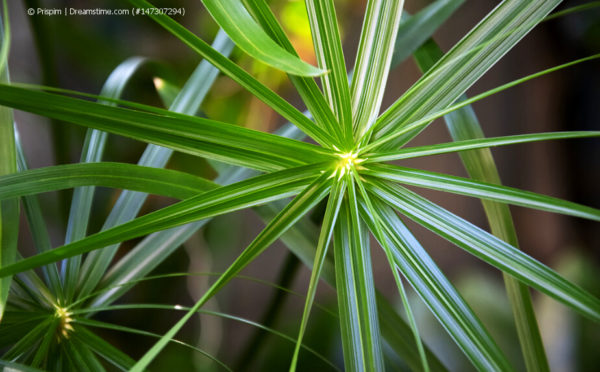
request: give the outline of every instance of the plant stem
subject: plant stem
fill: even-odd
[[[261,344],[263,344],[269,335],[267,331],[257,328],[249,338],[243,351],[237,361],[233,369],[237,371],[248,370],[254,360],[258,354],[256,351],[261,349]],[[269,305],[263,315],[259,323],[266,327],[271,328],[278,318],[283,308],[288,292],[276,289],[270,301]],[[288,252],[277,280],[277,287],[289,288],[293,281],[300,267],[300,260],[293,253]]]

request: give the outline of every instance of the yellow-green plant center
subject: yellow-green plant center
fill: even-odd
[[[69,333],[74,330],[70,323],[74,320],[71,316],[73,314],[63,307],[56,306],[55,311],[55,317],[59,318],[59,323],[57,329],[57,336],[60,342],[60,338],[69,338]]]
[[[345,153],[339,153],[340,160],[338,162],[335,172],[341,176],[346,173],[351,172],[352,169],[358,169],[358,165],[365,160],[358,157],[358,152],[347,152]]]

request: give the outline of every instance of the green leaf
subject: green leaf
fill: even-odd
[[[329,174],[324,174],[308,186],[295,198],[278,215],[253,241],[221,276],[217,280],[186,314],[138,361],[131,371],[143,371],[158,354],[185,324],[198,309],[220,289],[267,248],[298,220],[326,196],[330,188],[330,183],[327,178]]]
[[[600,137],[600,131],[572,131],[568,132],[558,132],[540,133],[484,138],[479,138],[459,140],[453,142],[422,146],[414,147],[407,147],[394,151],[369,153],[365,155],[365,163],[390,161],[450,153],[494,147],[550,140],[578,138]],[[445,116],[446,118],[454,114],[460,115],[460,109],[459,109]]]
[[[568,281],[549,268],[520,251],[516,248],[455,215],[408,190],[399,186],[393,187],[370,178],[371,183],[385,200],[399,209],[402,213],[477,257],[561,302],[593,320],[600,321],[600,300],[590,294],[576,285]]]
[[[90,307],[102,306],[113,302],[133,287],[133,284],[129,285],[124,284],[137,278],[141,278],[150,273],[203,226],[210,220],[204,219],[190,224],[154,233],[147,236],[130,251],[116,263],[111,266],[104,276],[101,281],[97,284],[97,295],[90,300]],[[80,299],[84,299],[88,292],[80,291]]]
[[[212,182],[196,176],[178,171],[147,167],[123,163],[105,163],[82,163],[54,166],[25,171],[0,178],[0,200],[64,189],[91,185],[141,191],[152,194],[184,199],[197,195],[205,191],[219,187]]]
[[[344,57],[333,0],[305,0],[306,6],[311,29],[311,33],[316,56],[320,67],[330,72],[321,78],[324,92],[330,105],[336,114],[337,120],[341,128],[346,146],[352,146],[352,115],[350,93]]]
[[[336,278],[336,283],[345,369],[349,371],[382,371],[384,367],[381,340],[381,333],[379,327],[368,237],[368,233],[359,219],[353,183],[352,179],[348,181],[348,197],[342,205],[334,233],[334,254]]]
[[[424,42],[430,38],[433,34],[464,2],[464,0],[436,0],[412,16],[408,16],[406,11],[403,14],[403,19],[398,28],[391,64],[393,66],[398,64],[413,54]]]
[[[312,268],[311,275],[304,308],[299,332],[290,368],[290,371],[295,371],[297,367],[298,356],[303,337],[308,321],[309,316],[313,303],[321,273],[324,265],[330,241],[344,195],[346,185],[344,180],[340,181],[334,180],[331,193],[329,197],[319,237],[318,243],[316,247],[315,258]]]
[[[0,21],[0,37],[1,41],[0,52],[0,72],[8,71],[7,63],[8,65],[8,57],[10,49],[11,39],[11,32],[10,27],[7,0],[2,0],[2,18]],[[0,79],[3,83],[5,79]],[[8,76],[5,77],[8,78]]]
[[[84,368],[84,370],[92,372],[102,372],[106,371],[105,369],[97,358],[88,347],[88,345],[84,343],[78,338],[71,338],[67,341],[70,348],[73,353],[73,358],[78,366],[78,368]]]
[[[411,328],[404,321],[396,312],[390,303],[378,292],[376,294],[379,321],[383,338],[395,353],[399,355],[404,363],[413,371],[419,371],[421,367],[421,360],[415,343],[406,336],[412,332]],[[426,356],[431,371],[447,372],[446,368],[428,348],[424,344]]]
[[[280,114],[286,119],[294,124],[320,144],[331,147],[332,142],[332,137],[277,94],[262,84],[241,68],[212,48],[209,45],[179,24],[161,12],[155,12],[149,16],[199,54],[225,74],[241,85],[256,97],[261,100]],[[146,0],[129,0],[134,6],[146,9],[153,8]]]
[[[207,61],[203,60],[198,65],[170,106],[170,110],[184,114],[193,115],[197,113],[209,89],[215,81],[219,71]],[[82,268],[80,280],[79,297],[84,297],[93,290],[107,270],[118,248],[118,243],[90,253],[87,257]],[[114,207],[101,229],[104,230],[131,220],[138,214],[148,194],[124,190],[120,195]],[[150,144],[146,148],[138,163],[139,165],[160,168],[164,168],[174,150]],[[229,55],[234,45],[224,32],[219,31],[213,43],[214,48],[225,55]],[[143,249],[142,257],[152,256],[156,258],[161,257],[158,252],[148,253]],[[130,270],[132,274],[143,269],[140,265]],[[174,249],[166,250],[165,255]],[[155,266],[161,261],[155,261]],[[169,234],[169,230],[162,233]],[[157,239],[158,242],[165,239]]]
[[[92,327],[107,329],[157,338],[162,337],[158,334],[133,328],[95,320],[79,318],[74,322],[78,324],[78,330],[82,328],[81,325]],[[210,359],[214,361],[226,370],[230,372],[230,368],[214,356],[201,349],[187,343],[177,340],[171,340],[171,342],[181,345],[200,353]],[[99,310],[126,309],[145,309],[149,308],[154,309],[173,309],[175,306],[163,305],[145,305],[132,305],[116,306],[99,309]],[[126,360],[127,356],[120,356],[120,363],[127,362],[127,367],[125,370],[129,371],[135,362],[135,360]],[[111,356],[107,356],[109,361],[114,360],[116,355],[111,354]],[[99,341],[103,341],[100,337]],[[88,332],[93,335],[89,330]],[[105,353],[104,349],[101,350]]]
[[[262,170],[277,170],[284,164],[290,165],[304,163],[301,159],[320,161],[329,151],[314,145],[207,119],[172,113],[166,110],[153,109],[154,112],[163,112],[165,116],[95,103],[73,98],[11,86],[0,85],[0,103],[18,109],[90,127],[173,148],[185,152]]]
[[[45,371],[25,365],[8,361],[0,359],[0,366],[5,366],[4,371],[9,372],[7,371],[26,372],[43,372]]]
[[[26,216],[32,236],[33,241],[37,252],[43,252],[52,249],[49,234],[44,220],[39,202],[35,196],[26,196],[21,198]],[[54,302],[57,296],[59,299],[62,295],[62,287],[57,266],[53,264],[41,268],[45,280],[52,292],[44,291],[47,298]],[[28,167],[22,147],[20,143],[18,133],[15,128],[17,156],[17,164],[20,172],[26,171]],[[0,185],[3,181],[0,178]]]
[[[148,214],[126,223],[89,236],[84,239],[72,243],[37,255],[7,266],[0,268],[0,277],[2,277],[30,269],[65,258],[84,253],[113,244],[144,235],[213,216],[238,210],[288,197],[297,193],[315,177],[315,172],[323,168],[323,164],[317,164],[258,176],[249,180],[226,186],[207,192],[154,212]]]
[[[17,199],[3,201],[0,205],[0,268],[10,264],[15,260],[17,249],[17,242],[19,227],[19,203]],[[12,110],[7,107],[0,107],[0,176],[17,172],[17,166],[13,116]],[[5,83],[9,81],[7,61],[8,51],[10,39],[10,29],[8,25],[7,3],[3,0],[3,22],[0,22],[0,37],[2,41],[0,52],[0,83]],[[11,277],[0,278],[0,322],[4,313],[11,282]]]
[[[50,349],[52,342],[56,340],[57,335],[56,332],[61,320],[59,317],[54,317],[51,322],[49,322],[45,330],[45,334],[42,338],[40,345],[36,347],[36,351],[34,356],[30,364],[34,367],[42,367],[46,364],[48,353]]]
[[[83,238],[86,234],[89,221],[95,187],[82,187],[74,190],[69,214],[65,239],[65,244]],[[119,99],[121,95],[131,78],[147,60],[140,57],[131,57],[115,68],[109,76],[102,89],[100,95],[112,98]],[[88,128],[84,142],[80,162],[101,162],[107,138],[107,133]],[[61,267],[61,272],[63,280],[65,297],[70,300],[73,295],[79,274],[81,259],[79,255],[66,260]],[[116,106],[113,102],[107,102],[104,104]]]
[[[301,97],[309,112],[315,119],[315,123],[329,133],[333,135],[341,142],[344,142],[340,128],[336,124],[336,118],[333,112],[313,78],[304,77],[292,75],[287,75]],[[277,19],[265,1],[266,0],[242,0],[249,11],[257,20],[268,35],[287,51],[297,56],[297,54],[291,42],[287,37]],[[330,75],[323,75],[326,77]]]
[[[444,109],[450,105],[473,84],[555,7],[559,4],[561,0],[550,0],[542,2],[533,2],[518,0],[506,0],[500,4],[447,53],[410,89],[377,119],[374,137],[379,138],[433,113]],[[396,148],[405,143],[419,133],[420,129],[414,129],[386,145],[387,149]]]
[[[574,13],[584,11],[598,7],[600,7],[600,1],[591,1],[584,4],[579,5],[559,11],[553,13],[545,18],[544,21],[548,21],[557,18]]]
[[[269,65],[291,74],[302,76],[318,76],[327,72],[302,61],[295,55],[291,54],[274,42],[254,20],[245,8],[240,0],[201,0],[212,16],[222,29],[226,31],[235,44],[251,56]]]
[[[377,304],[378,310],[383,306],[390,311],[385,311],[385,316],[380,311],[379,319],[382,326],[380,328],[383,336],[388,343],[393,346],[393,351],[414,369],[418,370],[420,363],[418,352],[416,345],[412,342],[405,342],[406,337],[411,331],[404,321],[391,307],[382,296],[377,295]],[[318,242],[319,230],[310,220],[301,219],[280,238],[283,242],[308,268],[312,268],[315,258]],[[335,280],[334,265],[330,256],[327,256],[320,276],[326,283],[335,288]],[[281,201],[261,206],[255,209],[264,220],[271,220],[281,209]],[[432,371],[447,371],[444,366],[430,350],[426,348],[427,357]],[[385,324],[394,326],[386,327]]]
[[[405,125],[401,128],[372,142],[362,149],[365,153],[375,148],[383,148],[396,139],[403,136],[408,133],[414,134],[422,129],[434,120],[438,118],[442,117],[470,104],[497,93],[535,78],[584,62],[600,58],[600,54],[597,54],[552,67],[510,82],[480,94],[474,97],[462,100],[455,104],[443,110],[414,122]]]
[[[9,350],[4,353],[2,357],[8,360],[17,360],[24,353],[28,350],[34,348],[38,344],[53,320],[52,317],[48,317],[48,318],[40,322],[32,329],[27,333],[21,336],[17,343],[14,344]]]
[[[369,195],[365,188],[360,176],[353,166],[354,179],[359,188],[361,196],[361,200],[366,208],[366,214],[362,209],[363,215],[363,220],[365,220],[371,231],[378,239],[385,253],[400,295],[411,330],[414,336],[416,345],[420,356],[422,370],[428,372],[430,371],[425,352],[416,321],[409,303],[397,266],[394,261],[392,250],[384,237],[382,222],[378,215],[379,213],[372,203]]]
[[[512,370],[506,358],[465,301],[398,217],[390,208],[378,201],[374,201],[382,221],[384,236],[378,236],[377,240],[384,238],[390,246],[396,263],[415,290],[476,368],[482,371],[508,371]],[[381,196],[375,189],[376,196]]]
[[[504,282],[514,317],[523,357],[528,371],[548,371],[549,367],[528,287],[508,274],[503,273]],[[445,118],[448,130],[454,140],[473,140],[485,143],[483,132],[474,111],[470,105],[448,114]],[[500,178],[489,148],[482,148],[471,151],[459,153],[461,160],[470,176],[475,179],[500,185]],[[508,206],[488,200],[482,200],[483,205],[492,233],[513,246],[518,247],[518,240],[516,232]],[[415,57],[421,70],[426,70],[430,68],[434,61],[442,57],[442,52],[434,42],[430,41],[421,47]],[[467,99],[464,95],[461,100]]]
[[[261,324],[241,317],[219,312],[199,309],[197,313],[218,317],[231,320],[254,327],[261,329],[290,342],[295,342],[293,338],[274,329],[265,326]],[[189,311],[191,308],[178,305],[148,304],[128,304],[124,305],[116,305],[99,308],[98,311],[122,310],[127,309],[159,309],[166,310]],[[128,327],[87,319],[80,319],[76,322],[90,326],[109,329],[160,338],[161,336],[157,334]],[[202,350],[181,341],[172,339],[171,342],[184,346],[199,352],[206,356],[228,370],[230,370],[226,365],[211,355]],[[302,344],[302,348],[314,355],[326,363],[335,370],[339,370],[328,359],[311,348]]]
[[[600,210],[560,199],[531,192],[500,185],[432,172],[389,165],[382,165],[372,164],[362,173],[377,177],[405,184],[458,194],[541,210],[584,218],[600,222]]]
[[[90,331],[85,327],[81,325],[76,325],[75,330],[73,333],[72,337],[78,339],[80,342],[88,347],[107,361],[123,371],[127,371],[135,362],[134,360],[107,342],[102,338]]]
[[[353,123],[356,138],[361,138],[364,132],[374,124],[380,110],[392,58],[404,1],[399,0],[395,1],[368,1],[363,24],[360,41],[353,74],[351,88]]]
[[[88,353],[89,350],[86,349],[75,340],[70,340],[67,342],[63,343],[62,347],[64,352],[63,355],[65,355],[67,360],[71,367],[70,369],[73,370],[83,371],[84,370],[93,372],[98,371],[102,371],[104,370],[95,357],[90,357]]]

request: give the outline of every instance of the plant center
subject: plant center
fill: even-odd
[[[74,330],[70,323],[74,320],[71,316],[73,314],[63,307],[56,306],[55,317],[59,318],[59,324],[57,328],[57,335],[59,343],[62,338],[69,338],[69,332],[72,332]]]
[[[365,159],[358,158],[358,152],[347,152],[345,153],[341,153],[337,155],[341,158],[338,164],[336,170],[336,174],[339,170],[339,177],[343,176],[345,173],[350,172],[352,168],[357,169],[357,165],[365,160]]]

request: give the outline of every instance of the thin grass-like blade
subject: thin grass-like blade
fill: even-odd
[[[74,190],[68,219],[65,244],[81,239],[86,235],[94,194],[94,187],[82,187]],[[140,57],[131,57],[115,68],[106,81],[101,91],[100,95],[118,99],[133,76],[147,60]],[[101,162],[108,133],[88,128],[82,150],[80,162]],[[66,260],[61,267],[61,274],[63,281],[65,299],[70,300],[73,296],[77,282],[81,260],[79,255]],[[115,105],[114,103],[107,102],[104,104]]]
[[[417,347],[411,338],[406,336],[413,332],[404,319],[399,316],[394,308],[381,293],[377,292],[376,295],[378,312],[380,327],[384,340],[390,347],[412,371],[420,371],[422,364],[420,356]],[[447,372],[447,369],[425,344],[424,346],[426,357],[431,371]]]
[[[315,123],[332,135],[341,142],[343,142],[342,134],[340,128],[336,125],[336,118],[333,112],[314,79],[310,78],[292,75],[288,75],[292,83],[300,95],[310,114],[315,119]],[[291,42],[284,32],[276,17],[272,12],[265,0],[242,0],[246,7],[262,26],[266,33],[276,41],[279,45],[292,54],[297,54]]]
[[[371,178],[370,181],[380,196],[410,218],[479,258],[538,290],[552,297],[591,319],[600,321],[600,300],[578,286],[566,280],[554,271],[507,243],[427,200],[410,191],[399,186],[392,187]]]
[[[366,154],[365,164],[373,162],[382,162],[436,155],[495,147],[542,141],[565,139],[580,138],[600,137],[600,131],[572,131],[570,132],[554,132],[527,134],[497,137],[468,139],[459,140],[452,142],[414,147],[407,147],[395,151]],[[454,112],[459,113],[461,109]]]
[[[35,196],[26,196],[21,198],[23,205],[25,214],[27,218],[33,241],[37,252],[43,252],[52,249],[49,235],[38,200]],[[62,294],[62,287],[59,272],[57,266],[53,264],[41,268],[45,281],[50,289],[45,297],[49,299],[61,298]],[[28,167],[27,163],[19,138],[18,133],[15,128],[16,139],[17,157],[18,168],[20,172],[27,171]],[[3,183],[4,178],[1,177],[0,184]]]
[[[17,199],[3,201],[0,205],[0,268],[10,264],[15,260],[17,249],[17,242],[19,226],[19,203]],[[17,160],[13,116],[12,109],[0,106],[0,176],[17,172]],[[10,37],[8,23],[7,4],[5,0],[3,2],[3,22],[0,22],[0,39],[2,39],[2,43],[0,51],[0,83],[7,83],[9,79],[7,60]],[[0,322],[4,312],[10,287],[11,277],[0,278]]]
[[[293,343],[295,339],[274,329],[265,326],[261,324],[242,317],[220,312],[199,309],[197,313],[226,319],[230,320],[266,331],[280,338]],[[125,310],[125,309],[142,310],[154,309],[161,310],[189,311],[190,307],[175,305],[151,304],[128,304],[126,305],[116,305],[99,308],[98,311]],[[160,339],[161,335],[128,327],[87,319],[80,319],[76,322],[89,326],[114,330],[143,335]],[[217,359],[203,350],[181,341],[172,339],[171,342],[187,347],[201,353],[217,363],[227,370],[231,370],[227,366]],[[303,349],[320,359],[333,369],[338,370],[327,358],[308,346],[302,345]]]
[[[253,241],[231,265],[184,316],[138,361],[131,371],[140,372],[144,370],[157,355],[185,324],[194,313],[198,310],[228,282],[267,248],[298,220],[303,216],[327,195],[332,183],[327,179],[328,175],[324,174],[312,183],[289,204],[278,215]]]
[[[418,370],[421,365],[418,350],[414,342],[407,342],[407,335],[411,332],[410,328],[405,322],[393,309],[383,296],[377,295],[377,310],[385,309],[383,313],[379,312],[380,329],[384,338],[392,347],[395,353],[414,370]],[[314,223],[306,219],[301,219],[280,238],[287,246],[307,267],[311,268],[314,262],[319,233]],[[263,220],[271,220],[282,208],[280,201],[255,208]],[[327,255],[320,277],[331,286],[335,288],[335,280],[334,265],[331,258]],[[432,371],[447,371],[444,366],[435,355],[426,347],[427,358]]]
[[[336,277],[336,283],[345,369],[349,371],[382,371],[384,367],[380,331],[375,300],[375,293],[368,237],[368,232],[359,220],[356,196],[352,179],[348,176],[348,197],[342,205],[334,233],[334,254]]]
[[[322,269],[324,265],[327,252],[333,231],[338,215],[340,206],[343,199],[346,186],[344,180],[334,180],[331,193],[329,197],[323,221],[315,254],[315,260],[312,267],[311,275],[301,322],[299,333],[291,362],[290,371],[295,371],[297,366],[298,357],[303,337],[308,321],[309,316],[314,300]]]
[[[414,122],[408,123],[394,131],[379,138],[363,148],[363,151],[368,152],[375,148],[380,149],[386,149],[390,143],[392,143],[399,138],[405,137],[406,134],[415,134],[421,130],[434,120],[444,116],[480,100],[515,86],[544,75],[585,62],[600,58],[600,53],[589,56],[546,69],[512,81],[487,91],[471,98],[462,100],[452,105],[445,109],[425,117]]]
[[[80,163],[46,167],[17,173],[0,178],[0,200],[58,190],[89,185],[141,191],[151,194],[166,196],[181,199],[189,198],[205,191],[214,189],[219,186],[210,181],[190,174],[172,170],[139,166],[130,164],[104,162],[102,163]]]
[[[32,367],[22,364],[9,361],[0,359],[0,366],[4,366],[6,371],[7,370],[12,370],[22,372],[44,372],[43,370]]]
[[[91,372],[105,372],[106,370],[95,355],[92,352],[85,343],[78,338],[71,338],[67,341],[73,354],[72,356],[79,370],[83,370]]]
[[[80,318],[75,321],[77,325],[77,330],[83,328],[82,326],[106,329],[122,332],[146,336],[154,338],[160,338],[161,336],[155,333],[110,323],[88,319]],[[182,341],[176,340],[171,340],[172,343],[180,345],[200,353],[201,354],[214,361],[226,370],[231,372],[230,368],[214,356],[201,349]],[[125,307],[121,307],[117,306],[98,309],[102,311],[118,309],[146,309],[150,308],[159,309],[172,309],[174,306],[162,305],[164,306],[138,305],[128,305]],[[127,363],[127,372],[135,364],[135,360],[132,360]],[[120,359],[125,362],[124,356]],[[89,334],[94,334],[88,330]],[[104,357],[101,353],[97,351],[100,354]],[[92,348],[97,349],[92,346]]]
[[[66,356],[67,361],[70,365],[69,371],[70,370],[97,372],[104,371],[103,367],[99,365],[99,361],[92,355],[88,354],[89,350],[85,349],[77,340],[70,340],[62,345],[62,354]]]
[[[493,10],[424,75],[417,83],[388,109],[377,121],[374,136],[378,138],[391,133],[411,122],[414,122],[434,112],[442,110],[450,105],[457,99],[536,25],[543,20],[546,15],[559,4],[562,0],[535,1],[507,0],[501,3]],[[405,143],[419,133],[420,129],[414,129],[389,143],[386,148],[396,148]]]
[[[397,32],[391,64],[393,66],[398,64],[413,54],[425,41],[429,39],[438,28],[464,3],[464,0],[437,0],[413,15],[409,17],[406,12],[403,13],[401,22]]]
[[[323,89],[329,103],[336,115],[346,146],[352,145],[352,113],[349,87],[344,57],[333,0],[305,0],[315,52],[320,67],[330,72],[321,78]]]
[[[65,258],[84,253],[123,241],[205,218],[246,208],[295,195],[311,181],[324,164],[311,165],[259,176],[252,179],[216,189],[191,198],[148,214],[126,223],[89,236],[83,239],[47,252],[42,253],[7,266],[0,268],[0,277],[6,276],[33,268]]]
[[[293,123],[320,144],[331,147],[332,137],[304,115],[298,110],[274,92],[259,82],[244,70],[225,57],[202,40],[166,15],[156,11],[149,16],[171,33],[185,43],[213,65],[242,86],[277,112],[289,121]],[[148,9],[153,8],[146,0],[128,0],[134,5],[141,8]]]
[[[33,349],[40,341],[45,334],[46,330],[52,322],[52,318],[48,317],[49,318],[40,322],[32,329],[21,337],[9,350],[4,353],[2,357],[7,360],[11,360],[15,361],[24,353],[28,350]]]
[[[150,234],[146,237],[116,263],[112,265],[101,280],[96,287],[100,292],[90,300],[90,307],[104,306],[113,302],[133,287],[134,284],[128,285],[124,284],[137,278],[141,278],[150,273],[203,226],[210,220],[208,218],[200,221],[194,222],[186,225]],[[81,298],[85,298],[82,291]]]
[[[541,210],[584,218],[600,222],[600,210],[564,200],[527,191],[517,189],[492,183],[483,182],[439,173],[395,166],[391,165],[373,164],[364,171],[365,174],[409,185],[416,186],[453,193],[510,204]]]
[[[189,115],[196,115],[208,91],[216,79],[219,71],[207,61],[203,60],[196,68],[168,108],[172,111]],[[118,248],[118,243],[90,253],[87,257],[81,271],[79,297],[84,297],[94,289],[106,272]],[[148,194],[126,190],[122,192],[104,224],[102,230],[124,223],[136,217]],[[150,144],[146,148],[138,163],[139,165],[160,168],[164,168],[173,152],[172,149]],[[229,55],[234,45],[223,31],[218,31],[212,46],[225,56]],[[138,265],[128,273],[133,275],[137,271],[145,272],[145,267]],[[156,258],[165,256],[156,255],[160,252],[156,251],[152,253],[143,254],[142,257],[152,256]],[[157,265],[161,261],[154,261],[153,264]],[[163,234],[169,234],[166,230]],[[136,258],[138,256],[128,256]]]
[[[90,331],[85,327],[81,325],[77,325],[73,333],[73,337],[79,340],[83,344],[84,344],[107,361],[121,370],[126,371],[136,362],[133,359],[110,344],[102,338]]]
[[[109,106],[54,94],[5,85],[0,85],[0,103],[22,110],[106,131],[140,140],[170,147],[193,154],[204,154],[215,159],[240,165],[252,167],[252,160],[258,156],[265,156],[265,161],[257,167],[267,170],[277,169],[277,163],[299,164],[299,158],[319,160],[327,151],[317,146],[233,125],[201,118],[171,113],[166,110],[153,109],[154,112],[162,112],[164,117],[156,114]],[[269,162],[275,165],[269,166],[265,164]]]
[[[397,266],[394,261],[392,250],[384,236],[384,230],[383,223],[379,216],[379,211],[375,208],[367,191],[356,169],[352,168],[355,181],[360,191],[362,212],[363,219],[369,227],[371,231],[376,237],[380,237],[379,240],[383,248],[399,292],[411,330],[412,331],[419,354],[421,365],[423,371],[429,372],[430,370],[418,327],[405,291]]]
[[[394,1],[368,1],[362,29],[360,42],[353,73],[351,88],[353,123],[356,138],[360,138],[367,129],[372,125],[379,114],[390,66],[404,1],[402,0]]]
[[[42,367],[45,363],[47,359],[47,355],[52,344],[56,339],[56,335],[57,329],[60,324],[60,318],[55,317],[48,325],[45,331],[45,335],[42,337],[40,345],[35,349],[37,349],[30,364],[33,367]]]
[[[379,212],[378,216],[383,220],[383,236],[377,236],[378,240],[385,239],[391,247],[395,262],[410,283],[432,312],[478,370],[485,371],[508,371],[512,370],[506,358],[468,305],[403,223],[391,208],[376,200],[374,202]],[[375,195],[379,196],[375,190]]]

